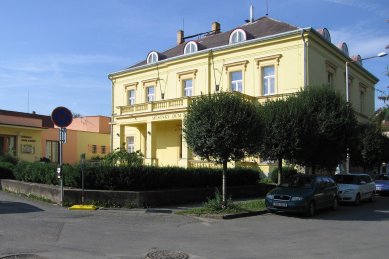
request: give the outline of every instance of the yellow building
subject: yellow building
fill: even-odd
[[[59,162],[59,129],[55,127],[49,116],[11,111],[0,110],[0,156],[6,154],[10,154],[24,161],[38,161],[42,158],[46,158],[53,162]],[[84,153],[88,159],[99,156],[105,156],[110,150],[110,125],[109,127],[110,118],[102,116],[85,116],[87,117],[74,118],[72,124],[67,127],[67,142],[63,146],[63,159],[64,163],[74,164],[80,161],[80,156]]]
[[[195,96],[222,91],[237,91],[257,99],[261,103],[269,99],[285,97],[309,86],[326,85],[333,87],[345,95],[345,63],[355,60],[349,57],[346,43],[333,45],[328,29],[316,30],[312,28],[301,28],[263,16],[226,32],[221,32],[219,23],[214,22],[210,31],[191,38],[184,36],[184,31],[177,31],[177,46],[163,52],[152,51],[145,56],[145,60],[126,69],[110,74],[109,78],[112,82],[112,143],[114,148],[124,145],[129,151],[140,150],[145,156],[146,163],[161,166],[178,166],[187,167],[201,165],[202,161],[192,155],[185,142],[182,132],[183,120],[189,104]],[[350,100],[357,113],[358,121],[366,121],[368,117],[374,113],[374,86],[379,80],[363,68],[361,60],[349,63],[349,78]],[[257,161],[260,167],[265,168],[270,165],[264,161]]]

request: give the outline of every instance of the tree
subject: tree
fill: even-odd
[[[356,120],[351,104],[346,102],[342,96],[327,86],[321,87],[309,87],[305,90],[298,93],[296,99],[300,106],[298,113],[304,114],[304,127],[308,128],[300,130],[306,134],[299,142],[299,147],[294,155],[294,161],[299,164],[312,167],[312,173],[315,173],[316,167],[329,170],[333,170],[346,156],[348,144],[352,138],[354,131],[355,133]]]
[[[291,159],[300,145],[301,140],[305,135],[305,129],[307,128],[304,124],[307,122],[304,118],[303,114],[299,112],[297,99],[293,96],[285,100],[280,99],[273,101],[266,102],[262,110],[262,117],[264,125],[262,143],[260,146],[260,153],[261,157],[270,160],[278,160],[278,184],[282,184],[282,163],[283,159]]]
[[[244,98],[243,95],[236,93],[220,93],[216,94],[203,95],[195,100],[189,105],[187,113],[184,120],[184,136],[188,145],[192,150],[196,154],[203,158],[223,165],[222,193],[223,199],[223,206],[226,206],[226,181],[227,163],[230,161],[237,161],[248,155],[256,153],[261,139],[261,130],[262,126],[259,115],[259,110],[256,104],[250,100]]]

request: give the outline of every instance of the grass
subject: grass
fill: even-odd
[[[244,201],[238,202],[234,202],[228,205],[228,207],[224,209],[216,209],[205,206],[197,208],[194,208],[182,211],[177,212],[176,214],[183,215],[195,215],[193,216],[210,215],[214,214],[217,215],[223,215],[243,213],[261,211],[266,209],[264,199],[256,199],[254,200]]]

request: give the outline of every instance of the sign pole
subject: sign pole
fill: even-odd
[[[64,140],[63,131],[65,129],[61,128],[59,130],[60,137],[58,138],[60,139],[59,144],[59,164],[59,175],[60,179],[61,193],[60,198],[61,206],[63,206],[63,205],[64,187],[63,186],[63,174],[62,170],[63,162],[63,144]]]

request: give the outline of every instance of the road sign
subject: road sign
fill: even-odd
[[[65,128],[71,124],[73,117],[73,116],[70,110],[65,107],[64,107],[61,106],[54,109],[51,115],[51,118],[54,124],[59,127],[61,128]]]

